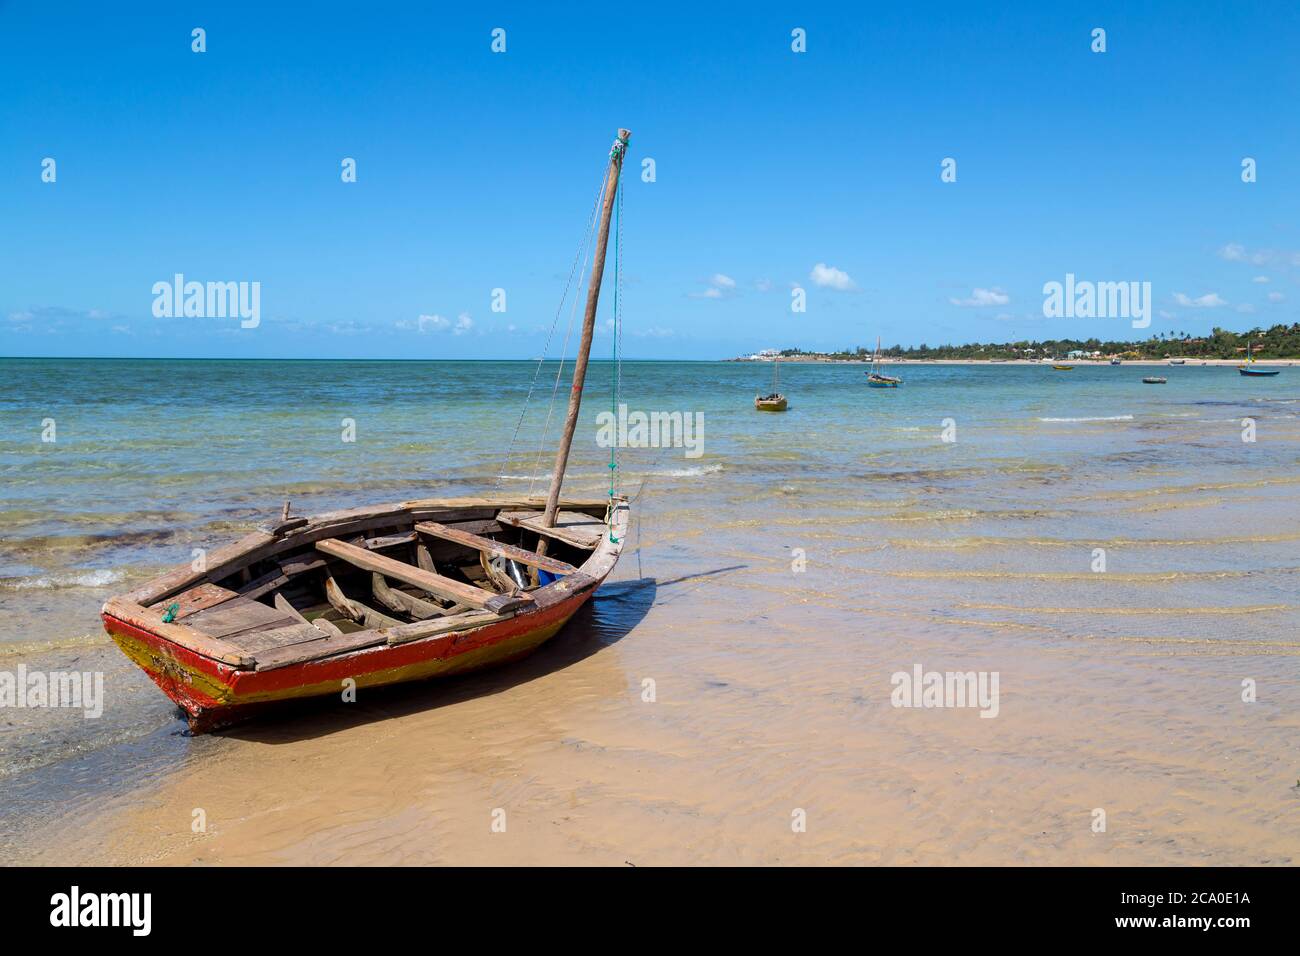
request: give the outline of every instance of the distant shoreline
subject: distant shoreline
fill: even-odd
[[[882,365],[1025,365],[1030,366],[1059,364],[1080,367],[1092,366],[1110,367],[1109,359],[1073,359],[1051,360],[1007,359],[907,359],[881,357],[879,361]],[[870,365],[871,359],[845,359],[804,355],[800,356],[782,356],[779,361],[784,364],[825,364]],[[1245,363],[1244,358],[1230,359],[1211,359],[1189,358],[1180,363],[1186,366],[1221,366],[1236,367]],[[1300,365],[1300,358],[1274,359],[1256,359],[1252,364],[1259,366],[1277,366],[1286,367]],[[1121,365],[1146,366],[1169,366],[1171,359],[1123,359]],[[770,364],[773,359],[732,358],[728,361],[757,364]]]

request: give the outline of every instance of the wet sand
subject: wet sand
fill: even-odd
[[[523,664],[441,685],[423,685],[228,733],[199,760],[155,778],[84,817],[80,811],[29,837],[18,862],[213,864],[813,864],[1294,864],[1299,853],[1295,744],[1300,725],[1296,686],[1266,686],[1255,705],[1239,702],[1240,677],[1266,674],[1282,661],[1294,676],[1300,643],[1288,636],[1224,648],[1189,636],[1102,634],[1064,641],[1025,625],[945,619],[909,602],[893,608],[873,576],[817,569],[816,548],[796,586],[787,543],[830,533],[835,525],[789,521],[713,549],[687,528],[646,534],[640,557],[656,576],[636,578],[637,554],[626,554],[621,577],[550,646]],[[915,662],[948,669],[1001,671],[1000,714],[983,720],[976,711],[891,708],[889,675]],[[1107,833],[1093,833],[1093,808],[1106,809]],[[806,810],[807,832],[792,832],[792,813]],[[207,833],[191,832],[196,808],[206,815]],[[655,702],[641,699],[646,678],[655,680]],[[505,832],[492,831],[497,809],[505,812]]]

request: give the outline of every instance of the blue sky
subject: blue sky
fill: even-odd
[[[1071,274],[1096,281],[1151,281],[1156,310],[1151,333],[1296,322],[1300,292],[1300,55],[1300,7],[1294,4],[734,4],[589,4],[549,13],[537,6],[314,4],[307,13],[243,2],[133,4],[133,12],[0,0],[0,355],[469,358],[538,356],[617,127],[633,129],[625,193],[626,351],[631,357],[718,358],[764,348],[962,341],[1057,336],[1137,337],[1125,319],[1043,319],[1043,283]],[[249,330],[230,318],[154,318],[152,286],[180,272],[189,280],[260,282],[261,324]],[[790,311],[792,285],[807,289],[807,312]],[[357,183],[340,182],[342,158],[356,158]],[[1257,160],[1258,182],[1241,182],[1242,157]],[[944,157],[957,159],[957,182],[939,181]],[[206,29],[207,52],[191,52],[192,28]],[[1093,27],[1106,29],[1107,52],[1091,52]],[[807,53],[791,51],[793,28],[807,30]],[[507,290],[507,312],[491,312],[491,291]],[[490,51],[494,27],[506,29],[506,53]],[[56,182],[41,182],[44,158],[56,160]],[[655,159],[656,182],[640,179],[643,158]]]

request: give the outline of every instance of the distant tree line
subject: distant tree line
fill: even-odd
[[[1279,324],[1266,329],[1256,328],[1241,332],[1233,332],[1216,327],[1206,336],[1192,336],[1185,332],[1158,333],[1143,341],[1104,341],[1096,338],[1078,339],[1021,340],[1012,342],[930,346],[926,344],[904,348],[900,344],[880,349],[883,357],[923,360],[928,359],[1012,359],[1031,357],[1064,357],[1071,352],[1098,353],[1105,357],[1144,359],[1171,357],[1230,359],[1245,357],[1248,340],[1256,358],[1300,358],[1300,322],[1291,325]],[[859,346],[833,352],[811,352],[799,349],[784,349],[779,353],[784,357],[804,355],[821,355],[838,359],[870,359],[874,349]]]

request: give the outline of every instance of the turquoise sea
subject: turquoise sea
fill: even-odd
[[[862,364],[783,364],[787,414],[755,413],[752,398],[771,384],[770,366],[752,363],[626,362],[619,397],[632,410],[703,414],[703,454],[691,459],[682,448],[623,448],[618,455],[618,486],[635,495],[635,536],[590,626],[629,615],[628,632],[611,651],[643,654],[668,674],[710,646],[761,684],[792,674],[807,682],[807,701],[880,693],[860,652],[882,666],[912,666],[908,646],[961,656],[987,651],[1010,673],[1018,660],[1069,661],[1073,673],[1103,674],[1137,652],[1170,726],[1187,726],[1186,697],[1236,702],[1243,676],[1259,681],[1261,724],[1250,731],[1254,746],[1277,757],[1262,774],[1291,775],[1300,687],[1300,368],[1252,381],[1225,367],[1080,366],[1068,373],[1041,366],[893,366],[906,381],[898,390],[868,390]],[[566,365],[543,446],[556,363],[443,362],[0,360],[0,666],[103,671],[107,705],[99,720],[51,710],[0,710],[0,785],[27,797],[0,810],[10,848],[21,846],[24,827],[48,808],[125,787],[234,742],[181,736],[173,707],[103,636],[96,616],[102,600],[278,515],[286,498],[298,514],[424,496],[543,491],[569,383]],[[593,361],[565,492],[598,495],[609,490],[608,450],[597,446],[597,413],[611,408],[612,365]],[[1078,715],[1140,709],[1140,693],[1103,705],[1091,696]],[[754,636],[768,621],[810,652],[803,656]],[[651,607],[634,606],[634,584],[657,581]],[[786,615],[801,604],[825,609],[816,620]],[[636,642],[657,628],[675,631],[677,640]],[[1151,373],[1169,378],[1163,387],[1141,383]],[[1065,708],[1077,689],[1061,688]]]

